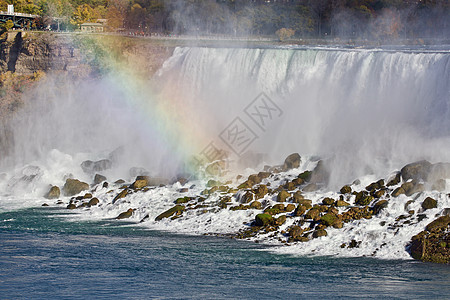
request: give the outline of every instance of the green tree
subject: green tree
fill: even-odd
[[[90,5],[86,4],[83,4],[78,6],[73,14],[72,18],[70,22],[74,25],[80,25],[87,22],[95,22],[99,17],[97,13]]]

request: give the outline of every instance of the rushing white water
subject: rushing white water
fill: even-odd
[[[210,141],[233,154],[234,160],[247,151],[265,154],[264,162],[280,164],[288,154],[295,152],[327,158],[330,174],[329,191],[305,193],[305,197],[318,204],[324,196],[337,197],[337,188],[359,177],[361,183],[352,187],[359,191],[372,181],[387,177],[407,163],[422,159],[434,162],[450,160],[450,51],[439,52],[324,49],[260,49],[178,48],[154,77],[161,99],[177,98],[175,111],[189,111],[189,123],[179,123],[174,117],[173,124],[186,126],[183,131],[191,134],[199,132],[206,138],[201,143]],[[38,205],[49,201],[42,198],[50,183],[62,187],[66,178],[71,176],[92,183],[93,173],[85,173],[80,166],[82,161],[109,158],[114,162],[112,169],[101,172],[112,182],[120,177],[132,182],[133,177],[128,171],[130,167],[145,167],[152,174],[160,174],[165,169],[171,177],[175,168],[167,165],[170,146],[161,145],[168,141],[157,137],[152,130],[146,130],[145,116],[139,115],[139,109],[121,101],[122,94],[106,80],[79,84],[62,94],[52,95],[48,88],[32,94],[39,99],[13,122],[14,147],[9,155],[2,155],[0,166],[9,166],[0,170],[0,208],[7,209]],[[369,220],[361,220],[346,224],[343,229],[329,229],[329,235],[309,242],[275,250],[284,253],[332,255],[373,255],[386,258],[408,258],[405,247],[411,236],[419,232],[437,214],[450,205],[448,183],[443,193],[427,192],[416,195],[412,204],[405,205],[411,199],[403,195],[397,198],[379,215]],[[113,205],[112,200],[120,190],[119,184],[108,188],[96,187],[92,192],[100,201],[99,206],[81,210],[77,218],[111,218],[130,208],[136,209],[129,220],[138,221],[148,215],[148,220],[142,224],[150,228],[190,233],[231,233],[242,229],[260,210],[235,211],[214,209],[220,195],[210,196],[204,203],[212,208],[184,212],[183,218],[154,222],[155,217],[172,206],[176,197],[197,195],[205,188],[206,182],[198,180],[184,185],[177,183],[143,192],[136,192]],[[390,228],[398,216],[414,209],[416,216],[421,210],[420,204],[428,195],[438,199],[438,207],[424,212],[427,218],[408,225]],[[249,143],[242,146],[227,138],[229,126],[237,118],[252,135]],[[287,178],[314,167],[316,159],[303,159],[300,168],[283,175]],[[125,144],[125,152],[117,162],[109,152]],[[339,248],[353,239],[362,243],[358,249]],[[179,188],[189,188],[188,194],[181,193]],[[273,205],[274,199],[267,196],[265,200]],[[287,228],[294,221],[289,219],[283,228]],[[248,176],[252,170],[239,170]],[[146,99],[132,102],[137,105]],[[277,241],[266,236],[266,241]],[[200,142],[193,137],[191,143]],[[239,199],[232,199],[237,206]]]
[[[331,185],[345,183],[369,172],[381,176],[388,171],[415,160],[426,159],[433,161],[450,161],[450,53],[444,51],[433,53],[384,51],[374,50],[344,50],[308,49],[304,50],[254,49],[177,48],[173,56],[165,64],[158,74],[170,87],[177,86],[182,93],[191,95],[205,106],[202,111],[214,115],[214,126],[217,136],[236,117],[240,117],[259,137],[249,148],[254,151],[268,153],[275,161],[279,161],[290,153],[295,152],[334,157]],[[244,111],[261,92],[265,92],[282,111],[281,117],[274,113],[272,121],[268,119],[263,129],[255,124]],[[209,118],[201,118],[195,121],[202,123],[204,127],[212,128]],[[260,113],[268,112],[261,108]]]

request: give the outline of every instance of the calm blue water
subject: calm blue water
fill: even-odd
[[[58,216],[64,212],[53,209],[37,208],[0,214],[0,299],[39,299],[60,298],[83,299],[108,299],[112,298],[143,299],[153,298],[166,299],[192,298],[197,299],[213,298],[218,299],[310,298],[315,297],[400,298],[404,299],[431,298],[448,298],[450,294],[450,266],[421,263],[410,261],[386,261],[366,258],[350,259],[323,257],[308,258],[277,255],[262,250],[263,246],[247,242],[213,237],[184,236],[144,230],[114,221],[96,222],[69,222]]]

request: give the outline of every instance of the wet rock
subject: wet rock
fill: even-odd
[[[352,188],[348,185],[343,186],[340,190],[340,193],[343,194],[351,193],[352,192]]]
[[[302,205],[298,205],[294,212],[294,215],[297,216],[301,216],[305,213],[307,209],[306,207]]]
[[[450,216],[441,216],[426,226],[426,229],[418,234],[412,237],[409,247],[410,252],[412,257],[418,260],[439,263],[450,263]]]
[[[255,225],[258,226],[265,226],[271,224],[272,220],[273,222],[273,218],[270,214],[262,213],[264,214],[260,214],[256,215],[255,220]]]
[[[450,178],[450,163],[435,163],[437,164],[433,164],[427,178],[428,182],[434,182],[440,179]]]
[[[118,200],[123,198],[129,194],[129,191],[126,189],[123,190],[113,199],[112,204],[116,203]]]
[[[444,209],[442,214],[445,216],[450,216],[450,208],[446,208]]]
[[[397,197],[401,195],[401,194],[405,194],[406,193],[404,189],[402,188],[404,187],[399,187],[397,188],[393,191],[391,195],[394,197]]]
[[[295,225],[291,227],[290,227],[288,232],[288,236],[289,236],[295,240],[299,240],[302,236],[305,230],[300,227],[300,226]]]
[[[373,207],[372,210],[374,215],[377,215],[380,211],[388,206],[388,201],[386,200],[381,200],[377,202],[376,202]]]
[[[280,202],[285,202],[287,198],[288,199],[291,196],[290,193],[284,190],[283,190],[279,192],[277,196],[277,201]]]
[[[134,212],[134,209],[131,209],[131,208],[126,211],[119,214],[116,218],[117,219],[122,219],[129,218],[131,217],[133,212]]]
[[[266,185],[262,184],[255,189],[254,190],[255,198],[258,199],[264,198],[264,196],[268,193],[268,189]]]
[[[332,226],[338,219],[336,215],[331,213],[328,213],[326,214],[320,218],[321,223],[325,225],[326,226]]]
[[[227,169],[227,161],[223,160],[219,160],[211,163],[206,166],[205,171],[208,174],[212,176],[221,176]]]
[[[323,199],[322,202],[324,205],[333,205],[335,201],[334,199],[327,197]]]
[[[374,197],[372,196],[365,196],[361,198],[356,201],[355,204],[361,206],[365,206],[370,204],[374,199]]]
[[[76,209],[76,205],[72,203],[71,203],[69,204],[68,204],[66,208],[69,209]]]
[[[182,204],[187,203],[193,199],[193,198],[187,196],[179,198],[174,201],[175,204]]]
[[[176,216],[181,215],[184,210],[185,210],[185,206],[179,205],[177,205],[162,213],[155,218],[155,221],[159,221],[163,219],[164,218],[168,218],[175,215]]]
[[[48,207],[49,205],[46,203],[44,203],[40,206],[44,207]]]
[[[389,187],[390,186],[394,186],[400,183],[401,179],[401,172],[397,172],[394,176],[389,179],[387,184],[385,185]]]
[[[311,219],[315,221],[318,221],[320,218],[320,213],[319,209],[315,208],[311,208],[305,215],[306,220],[307,219]]]
[[[89,208],[90,206],[94,206],[98,204],[99,203],[99,199],[97,198],[92,198],[88,203]]]
[[[255,209],[261,209],[262,207],[262,206],[261,202],[258,201],[254,201],[250,203],[250,208]]]
[[[286,221],[286,216],[284,215],[279,216],[277,219],[274,220],[274,225],[279,226],[283,225]]]
[[[375,191],[373,194],[372,192],[372,196],[376,198],[381,198],[386,192],[386,190],[382,189],[382,190]]]
[[[384,187],[384,181],[385,180],[381,179],[376,182],[374,182],[367,186],[366,189],[367,191],[371,191],[378,190]]]
[[[126,182],[122,179],[119,179],[115,181],[114,184],[119,185],[123,184]]]
[[[296,203],[300,203],[298,202],[304,199],[304,197],[300,191],[296,191],[293,195],[292,202]]]
[[[64,194],[66,196],[72,196],[78,194],[83,191],[89,189],[89,185],[87,183],[79,181],[80,180],[74,179],[67,179],[65,184],[63,188]]]
[[[402,177],[404,181],[406,181],[410,179],[421,181],[426,181],[429,173],[432,167],[431,163],[425,160],[415,162],[407,165],[402,168],[400,172],[401,172],[401,177]]]
[[[150,178],[151,177],[145,176],[137,176],[135,181],[134,181],[130,187],[130,188],[135,189],[140,189],[147,186],[149,184]]]
[[[288,204],[285,208],[286,213],[287,212],[291,212],[295,210],[296,208],[297,207],[293,204],[292,203]]]
[[[301,199],[298,203],[299,205],[303,205],[304,206],[308,209],[312,208],[312,200],[306,199]]]
[[[60,188],[56,186],[52,186],[49,191],[48,191],[44,197],[47,199],[56,199],[60,197]]]
[[[297,153],[293,153],[286,158],[283,165],[282,170],[285,171],[299,167],[301,162],[301,158],[299,154]]]
[[[90,173],[100,172],[106,170],[110,169],[112,166],[112,162],[108,159],[102,159],[104,160],[94,161],[96,162],[89,160],[82,162],[81,167],[84,172],[89,174]]]
[[[312,171],[306,171],[302,172],[302,173],[298,175],[298,178],[302,179],[305,182],[309,182],[311,178],[312,174]]]
[[[347,206],[351,205],[347,202],[343,200],[337,200],[335,205],[337,206],[335,207],[341,207]]]
[[[424,210],[435,208],[437,208],[437,201],[434,199],[430,197],[427,197],[422,203],[421,205]]]
[[[312,172],[310,180],[310,182],[315,183],[320,183],[327,184],[329,179],[329,172],[327,167],[326,166],[324,161],[320,160]]]
[[[99,184],[107,180],[108,179],[104,176],[99,174],[95,174],[94,179],[94,184]]]
[[[254,200],[254,196],[252,192],[248,191],[245,194],[244,193],[240,199],[240,202],[243,203],[248,203]]]
[[[326,236],[328,235],[326,230],[324,229],[319,229],[314,231],[312,236],[314,237],[312,238],[317,238],[319,237]]]

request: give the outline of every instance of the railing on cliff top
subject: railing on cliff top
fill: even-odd
[[[23,13],[19,13],[17,12],[11,13],[3,11],[0,11],[0,15],[11,16],[15,16],[29,18],[34,18],[41,17],[38,15]]]

